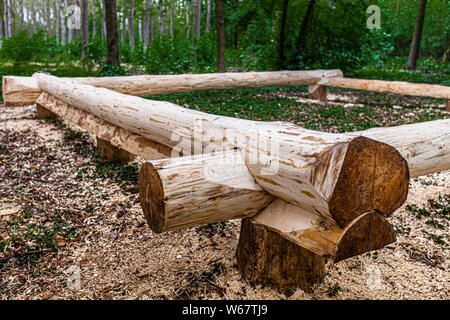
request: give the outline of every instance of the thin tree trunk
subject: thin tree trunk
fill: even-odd
[[[410,53],[408,63],[408,68],[411,70],[416,70],[417,61],[419,56],[421,41],[423,30],[427,0],[419,0],[417,13],[416,22],[413,38],[411,45]]]
[[[278,62],[277,64],[279,69],[283,68],[285,64],[285,31],[287,15],[289,0],[284,0],[283,4],[283,8],[281,21],[280,28],[279,42],[278,55]]]
[[[47,33],[47,37],[50,37],[51,35],[51,29],[52,31],[51,25],[52,27],[51,18],[51,5],[50,0],[47,0],[46,3],[46,21]]]
[[[159,3],[158,11],[159,13],[159,19],[160,31],[160,35],[163,35],[165,32],[165,23],[164,21],[165,17],[164,6],[163,1],[160,0]]]
[[[150,46],[151,44],[151,37],[150,30],[152,25],[151,20],[151,4],[150,0],[146,0],[145,3],[145,9],[144,28],[144,45],[146,46]]]
[[[88,54],[89,33],[89,11],[88,0],[82,0],[82,6],[81,10],[82,16],[82,59],[83,61],[87,60]]]
[[[122,43],[125,43],[126,39],[126,27],[127,23],[126,18],[127,14],[126,9],[126,0],[123,0],[122,5]]]
[[[62,45],[66,45],[66,27],[67,27],[65,19],[64,9],[63,0],[58,0],[58,10],[60,17],[61,35],[61,43]]]
[[[10,31],[9,27],[10,23],[10,19],[9,0],[4,0],[4,11],[5,29],[4,37],[9,39],[10,35]]]
[[[201,8],[201,0],[195,0],[194,5],[194,24],[193,28],[194,36],[197,40],[198,39],[200,38],[200,26]]]
[[[102,0],[101,2],[100,0],[102,11],[103,16],[102,21],[102,38],[105,39],[106,39],[106,33],[107,35],[106,26],[106,16],[105,9],[104,0]]]
[[[1,1],[0,4],[0,43],[1,43],[5,33],[4,32],[3,14],[3,9],[1,5]]]
[[[185,10],[186,16],[186,39],[189,39],[190,33],[190,19],[189,8],[189,4],[186,4]]]
[[[129,0],[130,5],[129,18],[128,22],[129,26],[129,43],[132,48],[134,48],[135,44],[134,39],[134,0]]]
[[[224,0],[215,0],[216,27],[217,29],[217,72],[221,73],[225,73],[225,39],[226,41],[225,34],[225,23]]]
[[[306,42],[307,29],[312,16],[316,0],[309,0],[308,6],[300,27],[299,33],[296,42],[295,56],[294,59],[298,64],[298,57],[299,55],[304,49]]]
[[[20,18],[20,30],[23,30],[24,28],[25,23],[24,6],[23,0],[20,0],[19,5],[19,9],[18,7]]]
[[[97,14],[96,16],[97,8],[97,0],[93,0],[93,22],[92,37],[95,38],[97,31]]]
[[[74,29],[72,28],[68,28],[68,43],[72,43],[74,39]],[[71,0],[66,0],[66,13],[68,12],[68,8],[73,4],[73,1]]]
[[[206,25],[206,32],[209,32],[210,28],[211,20],[211,10],[212,4],[211,0],[208,0],[207,4],[207,8]]]
[[[104,0],[105,8],[105,13],[107,40],[107,64],[112,65],[120,65],[119,42],[117,14],[116,0]]]
[[[170,11],[170,34],[173,39],[174,35],[174,1],[172,0],[171,1],[170,6],[171,4]]]
[[[59,11],[60,4],[60,0],[54,0],[54,9],[55,21],[56,39],[57,42],[60,43],[60,13],[59,15],[60,9]]]

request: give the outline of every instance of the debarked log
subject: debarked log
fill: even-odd
[[[37,105],[43,108],[63,119],[95,134],[98,139],[109,142],[112,145],[147,160],[167,158],[171,157],[171,149],[165,146],[145,138],[139,135],[130,133],[126,130],[101,119],[92,114],[64,103],[44,91],[36,101]]]
[[[283,289],[300,287],[306,291],[311,291],[314,285],[322,281],[325,274],[325,265],[327,261],[335,262],[370,251],[380,249],[395,241],[395,233],[391,225],[382,214],[372,210],[356,218],[346,228],[341,228],[334,223],[319,217],[303,209],[276,198],[272,203],[259,214],[252,218],[243,219],[237,252],[238,268],[245,279],[254,284],[271,284]]]
[[[404,201],[407,195],[409,176],[407,162],[392,146],[361,136],[356,137],[348,134],[334,134],[308,130],[289,123],[279,122],[259,122],[214,115],[183,108],[168,102],[148,100],[125,95],[106,89],[83,85],[43,74],[34,74],[41,89],[70,105],[95,115],[100,118],[126,130],[176,150],[181,147],[184,155],[207,153],[216,150],[222,151],[235,148],[239,148],[250,172],[262,188],[272,195],[302,207],[316,214],[324,216],[337,222],[343,228],[358,216],[372,209],[377,210],[387,216],[396,210]]]
[[[319,81],[317,85],[363,90],[373,91],[416,96],[423,96],[439,98],[450,99],[450,87],[439,85],[415,83],[396,81],[370,80],[366,79],[355,79],[339,77],[330,77]]]
[[[213,154],[203,154],[178,158],[158,160],[147,162],[141,169],[139,180],[140,200],[147,221],[152,230],[158,233],[176,230],[211,223],[253,216],[272,201],[273,197],[265,191],[257,184],[247,168],[239,150],[232,150]]]
[[[74,78],[70,78],[70,80],[80,84],[91,85],[97,87],[102,87],[122,93],[135,96],[142,96],[208,90],[217,90],[247,88],[254,88],[276,86],[289,86],[313,84],[326,77],[343,76],[341,70],[313,70],[309,71],[288,71],[266,72],[226,73],[200,74],[166,75],[142,75],[138,76]],[[33,104],[41,92],[36,79],[29,77],[5,76],[3,79],[3,98],[6,106],[21,106]]]
[[[438,120],[400,126],[383,128],[375,128],[364,131],[352,133],[351,134],[357,136],[362,136],[380,141],[395,147],[406,160],[407,160],[411,177],[415,177],[428,174],[444,171],[450,169],[450,119]]]

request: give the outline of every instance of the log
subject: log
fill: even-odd
[[[79,84],[43,74],[34,74],[41,89],[70,105],[91,113],[102,119],[133,133],[189,155],[192,150],[196,154],[239,148],[250,171],[260,186],[270,194],[290,202],[333,220],[343,227],[368,210],[375,209],[388,216],[402,204],[407,196],[409,176],[407,163],[395,148],[371,139],[344,134],[334,134],[308,130],[288,123],[278,122],[259,122],[213,115],[183,108],[168,102],[154,101],[125,95],[105,89]]]
[[[142,158],[148,160],[167,158],[171,157],[171,149],[162,145],[145,138],[139,135],[133,134],[124,129],[109,123],[89,113],[71,106],[60,101],[47,93],[43,92],[36,101],[37,105],[45,109],[63,119],[95,134],[99,139],[111,143],[111,145],[129,152]]]
[[[309,85],[308,92],[308,98],[311,99],[323,101],[327,101],[327,89],[325,86],[315,85]]]
[[[47,119],[52,118],[56,116],[55,114],[44,107],[38,104],[36,105],[37,111],[37,118],[40,119]]]
[[[123,164],[127,164],[135,159],[135,155],[123,149],[117,147],[113,145],[108,141],[101,139],[97,137],[96,141],[97,143],[97,147],[98,153],[100,157],[107,160],[107,161],[111,161],[118,162]]]
[[[406,82],[359,79],[355,79],[339,77],[331,77],[320,80],[317,85],[354,89],[399,94],[417,96],[423,96],[439,98],[450,99],[450,87],[446,86],[426,84],[421,84]]]
[[[314,284],[320,283],[323,279],[325,274],[325,264],[329,261],[335,262],[370,251],[379,249],[395,241],[395,233],[391,225],[382,214],[372,210],[356,218],[345,228],[340,228],[337,224],[321,218],[308,211],[276,198],[272,203],[259,214],[252,218],[243,219],[237,253],[238,266],[241,273],[249,282],[256,284],[272,284],[282,289],[301,287],[304,291],[311,291]]]
[[[314,71],[288,71],[266,72],[228,73],[200,74],[172,75],[148,75],[136,76],[89,78],[71,78],[69,79],[80,84],[91,85],[97,87],[102,87],[122,93],[135,96],[142,96],[208,90],[214,90],[267,87],[274,86],[289,86],[311,84],[315,83],[324,77],[343,76],[341,70],[318,70]],[[11,76],[5,76],[3,79],[3,99],[6,106],[20,106],[33,104],[41,92],[35,78]]]
[[[36,80],[31,77],[4,76],[2,79],[2,90],[4,105],[13,107],[14,106],[24,106],[33,105],[39,96],[41,92],[37,84]]]
[[[208,154],[152,161],[145,163],[140,172],[139,185],[141,205],[148,223],[152,230],[157,233],[177,230],[199,225],[253,216],[272,201],[274,198],[257,185],[247,168],[239,150],[234,150],[224,153]]]
[[[362,136],[380,141],[390,145],[397,149],[403,157],[407,160],[411,177],[417,177],[423,175],[439,172],[450,169],[450,119],[443,119],[434,121],[384,128],[375,128],[360,132],[350,133],[356,136]]]

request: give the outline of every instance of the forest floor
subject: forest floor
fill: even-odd
[[[449,229],[450,171],[412,179],[407,202],[389,218],[397,233],[397,241],[381,250],[328,265],[325,281],[309,294],[299,289],[282,291],[270,287],[250,286],[239,274],[235,257],[240,225],[239,220],[208,225],[159,235],[152,232],[146,224],[139,202],[136,182],[141,159],[126,166],[104,162],[96,153],[94,136],[57,120],[36,120],[34,107],[8,108],[0,108],[0,299],[273,299],[450,299],[450,234]],[[282,118],[303,125],[333,132],[340,131],[343,124],[352,130],[364,129],[367,123],[360,105],[328,106],[328,115],[321,104],[305,103],[301,94],[289,94],[269,90],[253,97],[272,101],[270,95],[276,95],[274,106],[282,99],[285,113]],[[373,115],[371,125],[389,125],[443,118],[445,114],[428,107],[408,107],[408,99],[398,101],[398,107],[382,106],[369,111]],[[192,104],[192,96],[187,95],[186,106],[203,109]],[[241,116],[240,109],[227,111]],[[299,120],[299,113],[304,115],[305,122]],[[172,100],[186,99],[175,95]],[[241,101],[242,113],[247,109]],[[361,124],[353,119],[362,119]],[[82,282],[77,283],[77,274]],[[340,115],[344,122],[339,124]]]

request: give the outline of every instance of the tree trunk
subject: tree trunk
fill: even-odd
[[[20,17],[20,30],[24,30],[25,28],[25,22],[24,5],[23,0],[20,0],[18,9]],[[55,6],[56,8],[56,5]]]
[[[92,37],[95,38],[97,33],[97,0],[93,0],[92,8],[93,12],[93,22]]]
[[[81,7],[82,21],[82,60],[85,61],[88,59],[88,54],[89,34],[89,11],[88,0],[82,0],[82,9]]]
[[[5,38],[7,38],[11,37],[11,9],[9,0],[4,0],[4,6],[5,24]]]
[[[164,35],[165,33],[165,10],[163,1],[160,0],[159,3],[158,9],[159,17],[160,35]]]
[[[64,11],[64,6],[63,1],[65,0],[59,0],[59,12],[58,10],[60,17],[61,37],[61,44],[65,46],[66,44],[67,25],[66,23]]]
[[[200,27],[201,9],[201,0],[194,0],[194,20],[193,27],[194,37],[197,39],[201,38],[200,37]]]
[[[283,8],[281,20],[279,37],[278,58],[278,67],[279,69],[283,69],[285,65],[285,31],[287,15],[288,10],[289,0],[284,0],[283,4]]]
[[[127,23],[126,19],[127,15],[126,6],[126,0],[123,0],[122,5],[122,43],[125,44],[126,40],[126,29]]]
[[[408,68],[411,70],[416,70],[416,66],[419,55],[422,35],[425,17],[425,12],[426,8],[427,0],[418,0],[418,8],[417,12],[416,23],[413,38],[411,45],[410,53],[408,63]]]
[[[177,230],[199,225],[253,216],[272,201],[273,197],[256,184],[246,165],[240,151],[235,150],[225,153],[208,154],[153,161],[146,164],[142,167],[139,180],[140,198],[144,213],[149,225],[153,231],[158,233]]]
[[[388,216],[405,201],[408,189],[409,175],[407,163],[393,147],[364,137],[356,137],[346,134],[334,134],[312,131],[286,123],[265,123],[213,115],[182,108],[167,102],[153,101],[121,94],[110,90],[84,85],[43,74],[34,74],[40,88],[66,103],[86,111],[123,128],[188,155],[192,151],[196,154],[217,150],[240,148],[250,171],[261,187],[271,194],[307,209],[314,213],[335,221],[343,228],[354,219],[369,210],[374,209]],[[173,138],[175,133],[179,140]]]
[[[145,3],[145,10],[144,29],[144,45],[146,46],[150,46],[151,44],[150,27],[151,29],[151,4],[150,0],[146,0]]]
[[[74,29],[72,28],[68,28],[68,43],[72,43],[74,39]],[[66,0],[66,13],[68,9],[72,4],[73,3],[72,0]]]
[[[117,15],[116,4],[116,0],[104,0],[105,8],[105,13],[107,40],[107,58],[106,62],[110,65],[120,65],[119,42],[118,28]]]
[[[59,43],[61,43],[61,33],[60,29],[61,23],[60,9],[61,3],[60,5],[60,0],[55,0],[54,5],[55,24],[56,36],[56,41]]]
[[[206,25],[205,29],[207,33],[208,32],[210,31],[211,20],[211,16],[212,0],[207,0],[207,10],[206,21]]]
[[[190,34],[190,23],[189,4],[186,4],[185,10],[186,18],[186,38],[188,41]]]
[[[3,35],[5,35],[4,26],[3,20],[4,14],[3,15],[4,7],[1,5],[1,1],[0,4],[0,45],[4,37],[7,38]]]
[[[172,39],[174,36],[174,2],[175,1],[171,0],[170,7],[170,33]]]
[[[225,47],[226,43],[225,30],[225,19],[224,4],[223,0],[215,0],[215,12],[216,18],[217,40],[217,72],[221,73],[225,73]]]
[[[130,5],[129,18],[128,22],[129,26],[129,43],[132,49],[134,49],[135,44],[134,33],[134,0],[129,0]]]
[[[299,63],[299,56],[304,50],[306,43],[307,30],[311,19],[313,14],[314,7],[316,2],[316,0],[309,0],[307,9],[303,18],[302,22],[296,42],[296,46],[294,59],[296,63]]]

